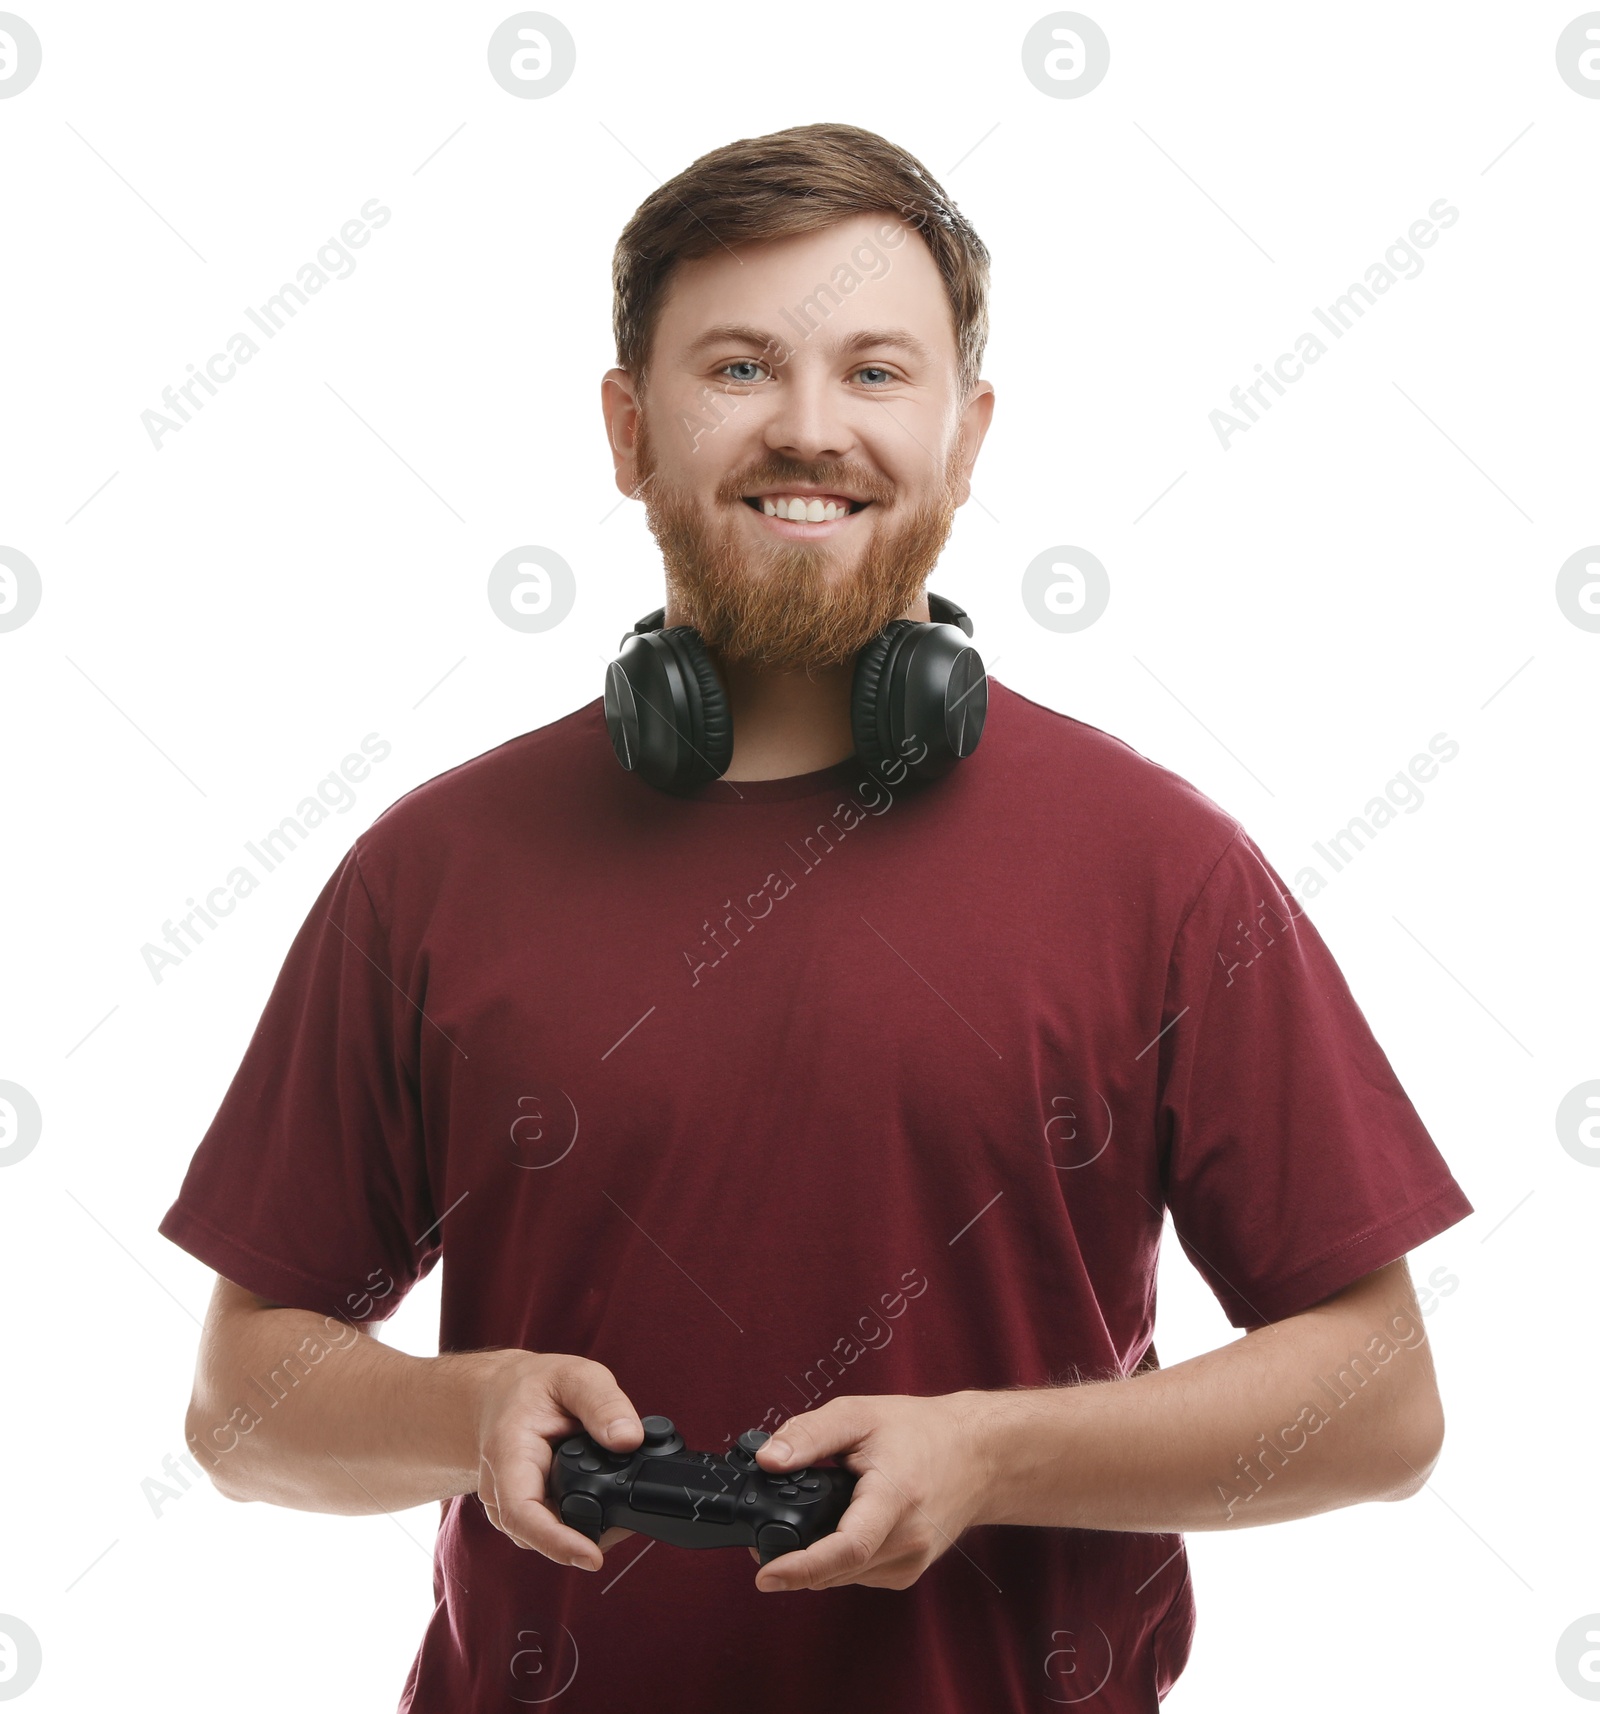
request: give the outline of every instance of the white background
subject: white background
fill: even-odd
[[[1600,535],[1594,319],[1600,108],[1556,76],[1555,41],[1577,6],[1089,4],[1111,42],[1110,75],[1082,99],[1050,100],[1023,76],[1020,45],[1043,9],[607,7],[552,0],[577,42],[577,73],[549,100],[514,100],[487,75],[486,41],[510,7],[17,4],[45,45],[39,80],[0,108],[0,290],[4,303],[1,541],[34,560],[45,591],[34,619],[0,638],[4,908],[0,1076],[30,1089],[45,1115],[40,1146],[0,1174],[4,1389],[0,1610],[26,1619],[45,1648],[29,1714],[157,1697],[172,1708],[392,1710],[429,1610],[433,1508],[357,1520],[230,1504],[201,1485],[154,1513],[140,1484],[177,1452],[210,1273],[155,1232],[239,1059],[294,931],[345,848],[380,810],[416,783],[594,698],[620,632],[661,599],[660,564],[638,503],[618,504],[599,414],[615,235],[652,187],[727,140],[826,118],[869,126],[908,148],[942,181],[992,249],[994,426],[934,586],[966,604],[999,680],[1125,739],[1236,814],[1289,880],[1440,731],[1461,753],[1308,907],[1477,1213],[1412,1257],[1457,1282],[1428,1317],[1450,1427],[1427,1492],[1287,1526],[1190,1537],[1200,1632],[1171,1710],[1577,1707],[1554,1669],[1559,1634],[1600,1605],[1593,1430],[1599,1173],[1558,1146],[1556,1105],[1599,1071],[1595,983],[1595,688],[1600,641],[1557,607],[1556,568]],[[158,985],[139,953],[372,731],[394,746],[360,792]],[[139,420],[374,196],[393,216],[337,280],[157,452]],[[1222,450],[1207,420],[1442,196],[1460,220],[1257,426]],[[517,634],[487,604],[488,567],[523,542],[554,548],[577,572],[576,608],[552,633]],[[1056,544],[1083,546],[1109,569],[1110,608],[1083,633],[1049,633],[1022,606],[1023,567]],[[1169,1241],[1157,1341],[1166,1364],[1235,1336]],[[437,1274],[386,1335],[418,1353],[435,1348]]]

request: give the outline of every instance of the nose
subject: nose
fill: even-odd
[[[856,435],[848,424],[846,404],[825,368],[808,371],[799,355],[794,356],[786,366],[777,399],[762,434],[767,448],[797,461],[814,463],[842,459],[856,445]]]

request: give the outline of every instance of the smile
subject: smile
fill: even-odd
[[[837,517],[852,514],[864,508],[869,502],[844,495],[824,495],[810,494],[796,495],[766,494],[746,496],[744,503],[768,516],[811,522],[830,521]]]
[[[871,502],[851,499],[845,496],[787,495],[745,496],[744,504],[764,519],[767,528],[780,535],[796,539],[814,539],[830,535],[845,526],[849,519],[866,508]]]

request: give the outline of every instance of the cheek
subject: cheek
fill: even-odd
[[[931,506],[957,477],[959,466],[948,451],[942,464],[927,455],[923,447],[939,450],[944,424],[930,413],[927,422],[919,422],[907,411],[896,410],[895,418],[908,431],[897,437],[902,445],[880,447],[873,457],[878,471],[896,492],[891,505],[903,512],[918,506]]]

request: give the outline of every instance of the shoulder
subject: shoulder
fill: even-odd
[[[1105,730],[1039,703],[991,678],[990,720],[998,751],[998,787],[1033,806],[1033,814],[1063,838],[1094,844],[1112,872],[1131,874],[1158,867],[1181,885],[1186,877],[1198,886],[1237,839],[1247,837],[1240,821],[1188,780]]]
[[[387,890],[401,876],[435,876],[457,864],[472,861],[487,850],[527,840],[573,812],[594,791],[599,759],[611,759],[600,697],[596,699],[546,724],[507,740],[416,785],[385,809],[355,842],[354,853],[364,879]]]

